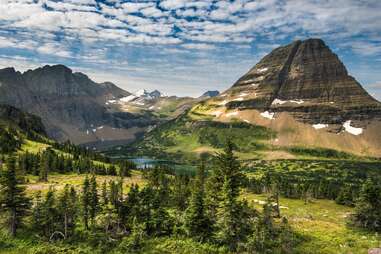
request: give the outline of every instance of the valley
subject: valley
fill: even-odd
[[[0,70],[0,187],[0,253],[298,253],[302,254],[368,253],[381,247],[381,185],[381,103],[375,99],[350,75],[337,55],[321,39],[305,39],[275,48],[224,92],[206,91],[198,97],[167,96],[157,90],[128,92],[109,82],[96,83],[83,73],[75,72],[63,65],[48,65],[23,72],[10,68]]]

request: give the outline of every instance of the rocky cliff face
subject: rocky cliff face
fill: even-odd
[[[129,96],[129,93],[108,82],[100,84],[94,82],[85,75],[81,73],[73,73],[72,70],[62,65],[58,65],[50,66],[49,65],[22,73],[16,71],[12,68],[8,68],[0,70],[0,103],[14,106],[41,117],[44,124],[50,137],[60,140],[70,139],[77,143],[84,143],[104,140],[111,136],[116,139],[122,139],[128,134],[124,133],[114,134],[116,128],[140,128],[152,124],[152,120],[143,116],[136,116],[128,113],[118,112],[116,113],[109,110],[105,104],[109,100]],[[97,126],[104,128],[104,126],[109,126],[108,133],[101,137],[95,134]]]
[[[344,65],[321,39],[309,39],[304,41],[296,41],[286,46],[277,48],[265,57],[234,84],[232,88],[227,91],[224,95],[240,97],[225,104],[230,109],[255,109],[272,112],[288,112],[300,121],[312,124],[316,123],[339,124],[347,120],[358,121],[381,118],[381,104],[371,97],[354,78],[349,75]]]

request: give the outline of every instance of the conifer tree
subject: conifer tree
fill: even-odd
[[[356,203],[355,212],[352,218],[352,222],[357,226],[368,229],[381,232],[381,186],[380,182],[376,180],[368,179],[363,185],[358,199]]]
[[[86,177],[83,183],[82,190],[81,207],[82,205],[82,218],[86,229],[89,229],[90,208],[91,202],[91,197],[90,182],[88,177],[86,175]]]
[[[15,164],[15,160],[12,156],[8,159],[7,168],[4,170],[0,170],[1,175],[0,178],[0,212],[5,214],[6,222],[8,224],[9,232],[11,236],[15,236],[17,230],[21,224],[23,219],[28,213],[30,206],[30,199],[26,197],[25,187],[21,187],[19,182],[16,176]]]
[[[69,186],[70,185],[65,185],[65,186],[59,198],[58,203],[58,210],[61,215],[62,226],[63,226],[64,237],[67,238],[72,230],[74,229],[77,210],[76,203],[76,193],[74,188]]]
[[[224,150],[224,152],[217,155],[217,164],[221,169],[223,180],[221,192],[221,198],[220,209],[218,213],[219,217],[218,224],[219,231],[218,236],[222,243],[226,244],[232,251],[236,250],[239,241],[241,241],[245,239],[244,230],[246,221],[242,213],[242,206],[238,199],[243,178],[243,174],[241,173],[240,164],[235,156],[233,152],[234,146],[232,142],[228,141]]]
[[[106,207],[108,205],[109,201],[107,186],[107,182],[105,180],[102,185],[101,195],[102,201],[102,206]]]
[[[40,157],[39,170],[39,181],[47,182],[48,180],[48,176],[49,166],[49,159],[47,155],[47,153],[42,153]]]
[[[212,222],[207,215],[204,202],[205,194],[204,186],[205,184],[205,167],[203,161],[197,171],[197,172],[190,202],[188,209],[186,210],[185,223],[185,227],[188,235],[198,240],[203,241],[207,240],[211,236],[213,228],[212,227]]]
[[[97,184],[95,175],[92,175],[91,179],[90,180],[90,199],[89,214],[91,221],[94,226],[95,223],[95,218],[98,212],[99,208],[99,201],[98,197]]]

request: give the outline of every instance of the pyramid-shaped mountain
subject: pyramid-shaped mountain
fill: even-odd
[[[288,45],[277,48],[267,55],[257,64],[243,76],[224,94],[227,98],[237,97],[226,104],[227,109],[255,109],[272,112],[288,112],[298,119],[310,123],[325,123],[338,124],[350,120],[361,120],[381,117],[381,104],[369,95],[355,79],[349,75],[344,65],[340,60],[321,39],[309,39],[304,41],[296,41]]]

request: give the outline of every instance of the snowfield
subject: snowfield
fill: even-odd
[[[137,97],[133,95],[128,95],[130,96],[120,98],[119,101],[122,102],[129,102],[135,99],[136,97],[137,99]]]
[[[328,124],[324,124],[318,123],[320,124],[313,124],[312,127],[318,130],[319,129],[327,128],[328,126]]]
[[[288,100],[286,101],[278,99],[274,99],[274,100],[271,105],[281,105],[287,103],[287,102],[292,103],[301,104],[305,102],[302,100]]]
[[[347,120],[349,121],[346,121],[343,125],[344,128],[346,132],[347,132],[354,135],[359,135],[363,133],[363,129],[361,128],[352,127],[351,124],[351,120]]]
[[[236,115],[238,115],[238,111],[236,111],[234,112],[226,113],[225,116],[228,117]]]
[[[275,118],[274,117],[275,113],[267,111],[260,113],[261,116],[265,118],[267,118],[271,120]]]
[[[261,68],[257,70],[259,73],[262,73],[267,71],[269,69],[265,67],[266,68]]]

